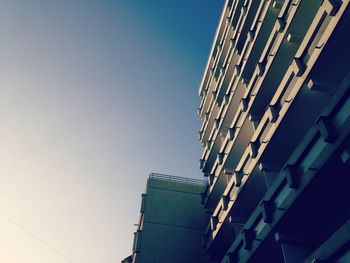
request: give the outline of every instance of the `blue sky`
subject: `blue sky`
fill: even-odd
[[[195,1],[117,0],[113,1],[77,0],[1,0],[0,5],[0,81],[1,85],[0,108],[0,159],[0,234],[0,261],[9,263],[70,262],[57,252],[64,254],[76,263],[108,263],[117,262],[130,254],[133,234],[138,218],[140,195],[144,190],[149,172],[157,172],[198,178],[202,176],[198,168],[201,148],[196,136],[201,124],[195,112],[200,101],[197,92],[223,5],[222,1]],[[33,234],[57,251],[51,249],[28,233]],[[24,227],[27,233],[14,224]]]

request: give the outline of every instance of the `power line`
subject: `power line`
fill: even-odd
[[[68,262],[72,263],[76,263],[75,262],[63,253],[54,247],[50,245],[50,244],[39,237],[31,232],[21,225],[19,224],[11,218],[9,217],[1,211],[0,212],[0,216],[5,219],[9,222],[16,226],[28,235],[39,242],[46,247],[55,253],[63,258]]]

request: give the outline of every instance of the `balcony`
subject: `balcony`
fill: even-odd
[[[350,217],[349,211],[342,209],[348,199],[349,192],[346,186],[350,183],[346,171],[350,158],[342,158],[350,145],[349,137],[350,129],[350,113],[343,110],[350,105],[349,92],[350,77],[346,77],[340,86],[336,96],[334,96],[322,114],[323,118],[318,121],[310,130],[288,160],[288,164],[280,173],[250,217],[244,227],[244,231],[240,233],[233,243],[222,262],[241,262],[245,261],[258,262],[262,260],[278,260],[282,262],[302,262],[325,241]],[[332,184],[337,190],[333,195],[323,198],[329,187],[329,174],[333,172],[335,177]],[[339,135],[334,137],[331,143],[327,142],[330,129],[334,129],[334,134]],[[319,219],[319,223],[315,224],[314,217]],[[325,122],[329,124],[325,126],[318,122]],[[283,231],[286,229],[294,229],[290,232]],[[324,202],[313,202],[320,199]],[[292,242],[294,246],[286,246]],[[329,133],[322,132],[323,128]],[[274,255],[278,259],[271,259]],[[309,262],[316,258],[309,258]],[[284,255],[283,261],[282,251]]]

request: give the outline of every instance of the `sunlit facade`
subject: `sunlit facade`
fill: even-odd
[[[287,263],[350,262],[350,58],[350,13],[349,0],[226,0],[199,90],[200,102],[198,114],[203,122],[198,135],[204,149],[200,161],[200,168],[207,180],[205,184],[200,183],[193,189],[196,194],[189,199],[193,206],[185,207],[188,202],[184,199],[176,197],[176,191],[164,199],[159,194],[148,200],[146,194],[152,192],[150,180],[159,180],[167,186],[167,191],[174,190],[169,178],[150,178],[141,207],[140,223],[135,234],[133,254],[123,262],[209,262],[213,263],[268,262]],[[183,228],[179,233],[146,227],[145,199],[158,205],[148,207],[149,214],[165,222],[171,229],[192,219],[190,228]],[[158,242],[166,236],[176,243]],[[197,229],[193,234],[190,229]]]
[[[202,202],[210,217],[205,224],[204,237],[204,246],[211,262],[350,262],[350,168],[350,88],[350,9],[348,0],[228,0],[225,4],[199,90],[200,102],[198,113],[202,121],[198,137],[204,148],[199,167],[208,179]]]

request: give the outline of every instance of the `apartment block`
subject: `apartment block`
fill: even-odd
[[[133,252],[131,256],[125,259],[121,262],[154,263],[164,263],[162,262],[174,263],[179,262],[190,263],[194,262],[203,263],[209,262],[205,251],[202,245],[202,239],[205,216],[204,210],[201,204],[201,193],[203,192],[204,180],[199,180],[174,176],[151,173],[147,181],[146,192],[141,197],[141,202],[140,217],[137,230],[134,234]]]
[[[350,97],[350,9],[348,0],[226,0],[199,90],[200,102],[198,113],[202,123],[199,133],[199,139],[203,146],[203,153],[200,160],[200,168],[207,179],[207,184],[202,196],[202,204],[209,215],[204,232],[203,243],[211,262],[315,262],[350,262]]]

